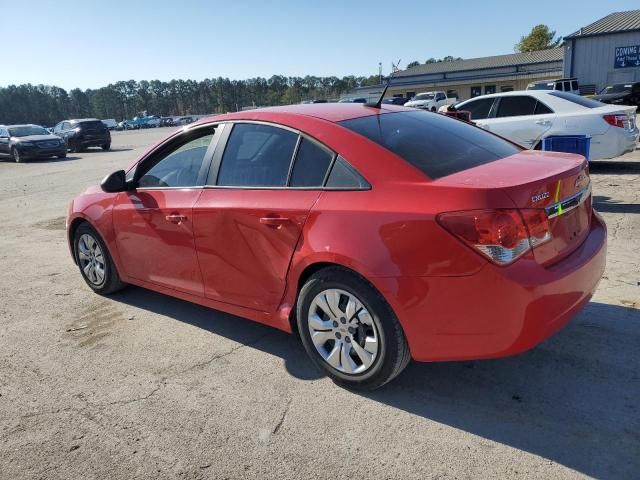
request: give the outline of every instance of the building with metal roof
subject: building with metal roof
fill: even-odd
[[[619,83],[636,82],[640,81],[640,10],[633,10],[613,13],[588,25],[581,28],[564,38],[564,75],[577,77],[581,85],[581,90],[587,93],[599,92],[608,85]]]
[[[562,77],[563,55],[562,47],[534,52],[509,54],[419,65],[396,73],[390,80],[388,95],[406,96],[411,97],[420,92],[435,90],[446,91],[449,96],[465,99],[484,94],[525,89],[530,82]],[[361,96],[372,95],[380,91],[380,86],[359,88],[356,93]]]
[[[564,38],[564,46],[557,48],[525,53],[517,53],[445,62],[423,64],[395,73],[390,80],[388,95],[411,97],[420,92],[439,90],[462,100],[484,94],[525,89],[529,83],[566,77],[577,77],[583,93],[594,93],[613,83],[640,81],[640,10],[613,13],[577,30]],[[373,97],[381,92],[382,85],[359,88],[349,96],[355,97]]]

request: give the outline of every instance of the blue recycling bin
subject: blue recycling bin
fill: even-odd
[[[542,151],[550,151],[579,154],[584,156],[588,161],[589,158],[591,135],[557,135],[553,136],[549,136],[542,139]]]

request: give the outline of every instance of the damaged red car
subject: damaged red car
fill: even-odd
[[[606,226],[592,205],[588,162],[579,155],[530,151],[474,126],[442,115],[386,104],[317,104],[268,108],[213,117],[173,133],[125,170],[116,171],[72,200],[68,214],[68,238],[73,258],[87,284],[99,294],[109,294],[132,284],[257,321],[288,332],[297,331],[311,360],[337,383],[353,388],[374,389],[396,377],[411,359],[423,362],[493,358],[517,354],[535,346],[567,324],[589,301],[605,268]]]

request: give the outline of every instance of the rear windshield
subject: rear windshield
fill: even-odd
[[[587,108],[596,108],[604,106],[604,104],[600,102],[571,93],[567,92],[558,91],[553,91],[548,94],[562,99],[563,99],[581,106]]]
[[[421,111],[380,114],[343,121],[338,124],[379,144],[418,168],[430,178],[436,179],[516,154],[522,149],[500,138],[471,125],[444,115]]]
[[[84,121],[78,122],[79,126],[89,129],[104,129],[105,127],[104,123],[99,120],[95,120],[97,121]]]

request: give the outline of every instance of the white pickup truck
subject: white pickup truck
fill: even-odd
[[[436,112],[440,107],[451,105],[457,103],[457,98],[453,97],[453,98],[448,97],[444,91],[434,91],[430,92],[419,93],[408,102],[404,104],[404,106],[418,108]]]

